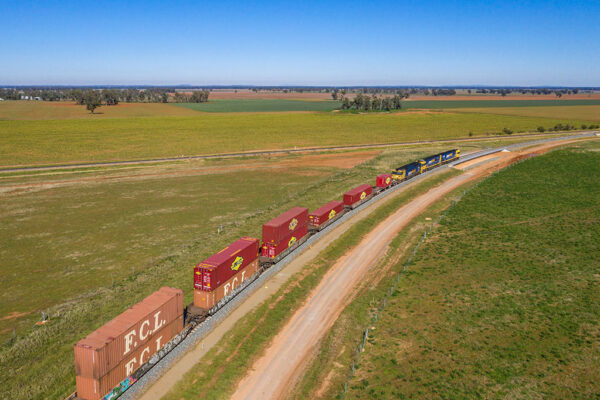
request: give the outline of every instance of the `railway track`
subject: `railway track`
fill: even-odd
[[[122,387],[123,391],[110,398],[133,399],[152,383],[166,369],[175,363],[181,356],[195,345],[231,313],[251,294],[284,268],[305,250],[327,233],[370,205],[378,202],[412,182],[420,180],[441,168],[447,168],[506,150],[522,148],[555,141],[600,136],[600,132],[590,132],[585,134],[554,137],[483,150],[464,155],[459,159],[430,170],[397,184],[373,197],[370,201],[364,202],[354,209],[349,210],[324,229],[315,233],[286,257],[265,269],[256,278],[239,288],[228,297],[215,312],[190,319],[183,331],[170,342],[145,365],[136,371],[130,386]],[[68,400],[77,399],[75,392],[65,399]]]
[[[301,148],[297,149],[264,150],[244,152],[225,153],[201,155],[172,157],[148,159],[117,161],[113,161],[90,163],[66,164],[47,165],[41,166],[17,166],[0,168],[0,173],[13,172],[23,172],[97,167],[128,165],[157,163],[220,158],[239,158],[243,157],[276,155],[331,151],[337,151],[359,149],[394,147],[398,147],[425,144],[437,144],[461,142],[474,142],[495,139],[502,139],[532,137],[554,137],[557,135],[565,136],[565,132],[555,134],[535,134],[505,135],[490,137],[435,140],[402,142],[357,145]],[[598,132],[593,131],[589,131],[583,134],[593,134]]]

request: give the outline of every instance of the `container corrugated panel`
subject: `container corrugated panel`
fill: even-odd
[[[304,225],[278,243],[263,243],[262,250],[262,255],[266,257],[274,258],[290,247],[291,247],[302,238],[306,235],[308,230],[308,226]]]
[[[132,375],[139,367],[145,363],[156,353],[183,329],[183,314],[167,325],[163,327],[149,338],[143,346],[139,346],[116,366],[101,377],[97,378],[80,376],[76,376],[76,386],[78,398],[89,400],[97,400],[109,392],[127,377]]]
[[[262,231],[262,243],[278,243],[291,234],[308,223],[308,208],[300,207],[295,207],[264,224]]]
[[[345,205],[350,206],[362,200],[368,196],[372,194],[372,186],[365,184],[363,184],[345,193],[343,199]]]
[[[257,238],[243,237],[202,262],[196,265],[194,269],[194,288],[197,290],[212,291],[224,283],[241,270],[258,258],[259,242]]]
[[[194,306],[208,310],[214,306],[220,301],[227,296],[246,280],[253,276],[258,270],[258,259],[255,259],[254,261],[247,265],[244,269],[239,271],[223,284],[211,291],[198,290],[194,290]]]
[[[343,203],[339,201],[331,201],[318,209],[312,212],[309,216],[309,224],[315,226],[319,226],[324,223],[333,218],[343,210]]]
[[[377,176],[376,181],[376,186],[379,187],[384,188],[389,186],[392,182],[392,176],[389,174],[382,174]]]
[[[78,342],[74,347],[76,375],[91,378],[98,378],[104,375],[137,349],[145,344],[154,333],[166,326],[183,314],[183,291],[175,288],[163,287],[86,337]]]

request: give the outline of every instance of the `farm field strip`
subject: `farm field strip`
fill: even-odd
[[[439,140],[427,140],[407,142],[401,142],[366,144],[342,146],[316,147],[311,147],[276,150],[267,150],[251,151],[235,153],[222,153],[192,156],[185,156],[168,158],[152,159],[128,160],[119,161],[77,164],[15,167],[0,169],[0,177],[4,173],[69,169],[145,164],[153,164],[167,162],[232,158],[243,158],[261,156],[273,156],[291,154],[298,154],[314,152],[339,151],[365,149],[372,149],[393,147],[416,146],[430,144],[455,143],[471,142],[523,138],[526,140],[532,137],[548,137],[566,135],[565,131],[556,133],[537,133],[502,135],[495,135],[493,140],[488,137],[475,137],[451,139]],[[583,132],[572,132],[573,136]]]
[[[397,114],[360,114],[322,113],[291,114],[287,113],[259,114],[215,114],[192,117],[158,117],[94,120],[0,121],[0,168],[14,168],[24,165],[32,166],[80,164],[142,159],[180,158],[205,154],[236,153],[300,148],[350,146],[376,143],[380,144],[490,136],[501,133],[504,128],[509,128],[515,133],[535,131],[539,125],[549,128],[559,123],[579,126],[586,121],[470,113]]]
[[[516,115],[533,117],[552,118],[562,118],[567,117],[590,121],[600,121],[600,105],[582,105],[578,106],[559,106],[533,107],[507,107],[471,108],[448,109],[447,112],[461,112],[482,113],[506,115]]]
[[[511,107],[540,107],[563,106],[585,106],[600,105],[600,99],[584,99],[562,100],[487,100],[484,99],[480,100],[405,100],[402,104],[404,109],[443,109],[466,108],[488,108]]]
[[[175,103],[175,105],[197,111],[211,113],[232,113],[249,112],[253,113],[260,112],[329,112],[339,108],[341,105],[341,101],[325,100],[298,100],[276,99],[224,99],[220,100],[210,100],[205,103]]]

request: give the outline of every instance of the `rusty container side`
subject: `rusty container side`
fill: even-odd
[[[392,176],[389,174],[382,174],[377,176],[376,181],[376,185],[377,187],[384,188],[390,186],[392,182]]]
[[[202,262],[196,265],[194,269],[194,288],[198,290],[213,290],[223,284],[238,272],[254,261],[258,259],[259,244],[259,240],[254,238],[243,237]]]
[[[362,200],[368,196],[372,193],[372,186],[365,184],[363,184],[345,193],[343,198],[345,206],[351,206],[356,203]]]
[[[76,388],[78,398],[86,400],[96,400],[101,398],[108,393],[127,377],[132,375],[138,368],[146,362],[183,329],[183,315],[180,316],[151,336],[144,345],[139,347],[125,358],[114,368],[106,372],[102,377],[98,378],[76,376]]]
[[[183,290],[164,287],[154,293],[124,312],[77,343],[74,348],[76,375],[91,378],[100,378],[108,371],[112,369],[131,353],[141,346],[156,332],[183,314]]]
[[[300,207],[295,207],[271,220],[263,225],[262,234],[262,243],[278,243],[288,236],[308,223],[308,208]]]
[[[208,310],[215,306],[220,301],[235,289],[243,282],[254,275],[258,270],[259,265],[257,258],[254,261],[231,277],[224,283],[213,290],[209,291],[200,290],[194,289],[194,306]]]
[[[270,258],[274,258],[280,254],[287,249],[294,246],[294,244],[306,235],[308,230],[308,225],[304,225],[303,227],[299,228],[293,233],[288,236],[278,243],[263,243],[262,250],[262,255]]]

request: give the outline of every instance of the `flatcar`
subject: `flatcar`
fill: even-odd
[[[284,258],[304,243],[311,236],[328,227],[345,214],[404,181],[459,158],[461,152],[457,149],[452,149],[396,168],[392,173],[377,176],[374,186],[367,184],[360,185],[345,193],[342,201],[332,201],[312,212],[303,207],[295,207],[264,224],[262,231],[262,243],[257,238],[243,237],[193,267],[194,301],[183,310],[183,293],[180,289],[163,288],[87,337],[75,346],[77,392],[68,399],[80,398],[85,400],[114,399],[126,390],[161,358],[177,345],[197,326],[243,291],[267,269]],[[111,346],[117,350],[110,352],[105,349]],[[152,349],[144,340],[153,345]]]

